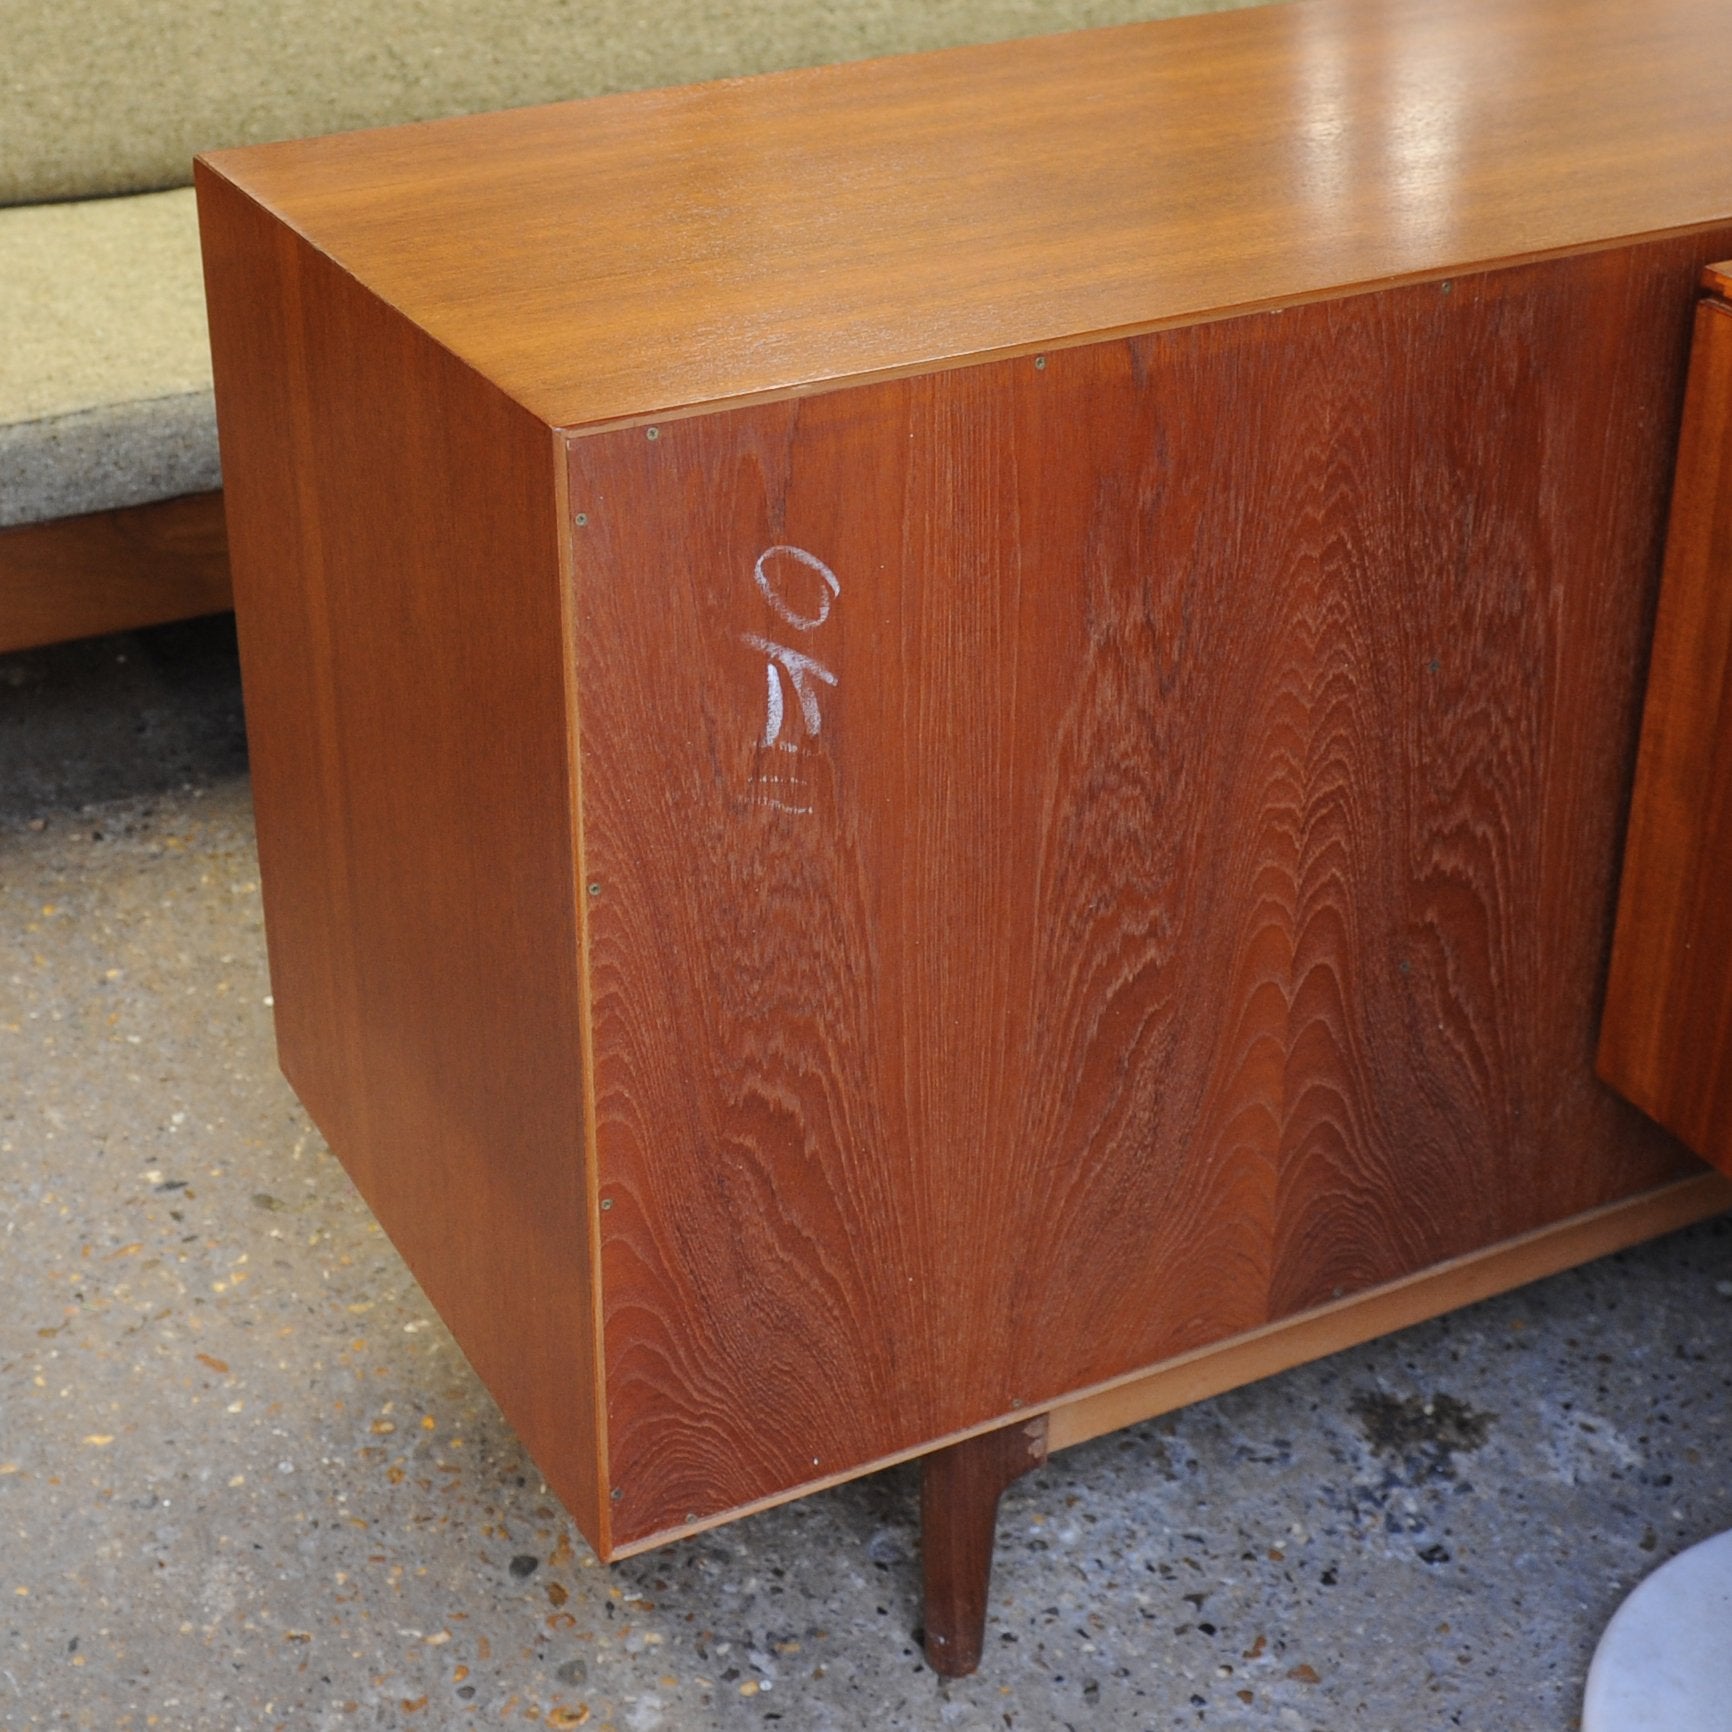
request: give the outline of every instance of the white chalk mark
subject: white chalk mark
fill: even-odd
[[[767,705],[766,722],[762,742],[766,748],[777,744],[784,718],[784,706],[780,678],[772,660],[766,663],[767,689]]]
[[[820,736],[822,721],[818,685],[837,686],[837,674],[809,655],[752,633],[742,633],[742,641],[766,657],[766,712],[760,748],[795,754],[801,749],[797,740],[783,737],[788,725],[787,692],[792,692],[807,739]],[[760,592],[778,617],[795,632],[812,632],[826,622],[840,593],[840,582],[833,570],[815,555],[792,544],[776,544],[757,556],[752,576]],[[815,807],[798,799],[806,791],[797,777],[761,776],[753,798],[760,805],[791,814],[810,815]],[[804,612],[782,592],[772,568],[783,559],[806,569],[820,579],[815,612]],[[792,798],[784,801],[764,786],[787,787]],[[784,564],[783,578],[792,576]]]
[[[837,676],[814,659],[798,651],[752,634],[742,634],[743,641],[766,656],[769,697],[763,745],[768,746],[776,744],[782,726],[783,702],[777,678],[778,668],[782,671],[798,702],[807,734],[815,738],[821,733],[821,716],[816,688],[811,682],[816,679],[832,686],[837,685]]]
[[[754,578],[762,594],[784,621],[796,630],[805,631],[815,629],[829,617],[833,599],[840,595],[839,579],[827,564],[806,550],[790,544],[778,544],[767,549],[757,557],[754,568]],[[820,611],[813,615],[800,614],[777,590],[766,568],[768,561],[777,556],[786,556],[819,575],[826,588],[820,591]]]

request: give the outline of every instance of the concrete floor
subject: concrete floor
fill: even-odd
[[[1047,1729],[1294,1728],[1304,1732],[1565,1732],[1595,1639],[1622,1595],[1659,1561],[1732,1521],[1723,1446],[1732,1426],[1732,1227],[1725,1219],[1062,1455],[1006,1497],[986,1663],[973,1680],[942,1683],[918,1659],[915,1476],[897,1469],[610,1569],[596,1565],[275,1070],[232,645],[221,621],[0,660],[0,1727],[327,1728],[517,1724],[629,1729],[705,1727]]]

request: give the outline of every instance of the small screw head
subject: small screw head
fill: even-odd
[[[601,1201],[600,1206],[603,1211],[607,1211],[612,1209],[614,1205],[613,1199],[604,1197]]]
[[[1440,283],[1440,292],[1447,294],[1451,293],[1453,288],[1453,282],[1450,280],[1445,280]]]
[[[1047,358],[1043,355],[1039,355],[1034,358],[1034,365],[1037,370],[1045,370],[1047,363]]]
[[[615,1487],[610,1492],[610,1498],[614,1501],[622,1501],[624,1493],[621,1488]]]
[[[652,441],[659,439],[659,427],[651,426],[646,429],[646,438]]]
[[[1021,1398],[1012,1398],[1010,1402],[1010,1406],[1012,1410],[1021,1409],[1024,1405],[1024,1400]]]
[[[601,885],[599,881],[591,881],[587,886],[587,891],[590,896],[595,897],[601,894]]]
[[[576,524],[581,527],[586,526],[589,520],[587,514],[583,512],[577,512],[575,519]]]

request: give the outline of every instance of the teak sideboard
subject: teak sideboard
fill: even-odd
[[[1724,1209],[1732,1189],[1594,1076],[1595,1045],[1699,277],[1732,249],[1732,8],[1717,0],[1301,0],[1291,5],[227,152],[201,162],[198,183],[282,1066],[590,1543],[612,1559],[896,1460],[924,1455],[928,1652],[943,1671],[976,1663],[998,1491],[1048,1451]]]

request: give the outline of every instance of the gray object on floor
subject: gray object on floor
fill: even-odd
[[[220,621],[0,660],[0,1727],[100,1724],[183,1729],[514,1724],[603,1728],[934,1728],[1165,1732],[1189,1726],[1340,1732],[1572,1732],[1594,1643],[1623,1595],[1661,1561],[1732,1522],[1722,1449],[1732,1418],[1732,1220],[1704,1226],[1063,1454],[1006,1495],[983,1669],[946,1684],[919,1659],[915,1474],[896,1469],[607,1569],[594,1563],[275,1070],[231,643]]]
[[[1584,1694],[1582,1732],[1723,1732],[1732,1720],[1732,1648],[1725,1636],[1732,1619],[1732,1531],[1698,1542],[1647,1578],[1619,1608],[1597,1647]]]

